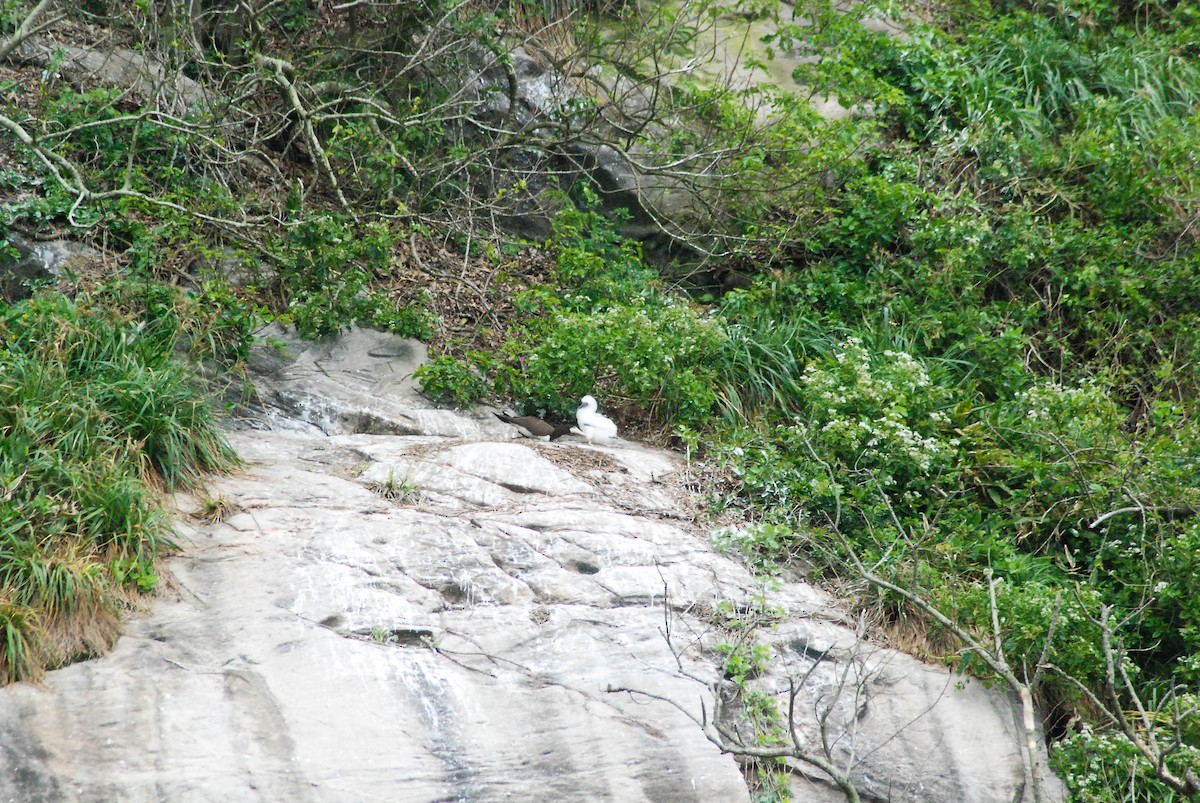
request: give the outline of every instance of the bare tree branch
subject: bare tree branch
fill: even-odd
[[[26,39],[50,27],[65,18],[66,14],[60,14],[39,23],[39,19],[51,5],[54,0],[41,0],[38,4],[32,9],[10,37],[0,43],[0,62],[5,59]]]
[[[287,61],[259,54],[255,56],[255,63],[264,69],[283,90],[291,107],[295,112],[309,146],[312,158],[319,163],[325,179],[330,185],[343,209],[357,220],[357,216],[343,193],[325,148],[317,135],[313,125],[312,113],[306,107],[301,99],[296,85],[292,77],[296,72],[295,67]]]

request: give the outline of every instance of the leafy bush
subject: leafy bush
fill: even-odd
[[[705,318],[684,303],[662,300],[654,303],[642,302],[591,313],[560,313],[546,320],[530,322],[514,335],[500,355],[510,366],[498,374],[497,387],[523,401],[528,409],[552,410],[563,416],[573,412],[582,394],[601,393],[609,409],[646,411],[660,425],[700,425],[716,404],[716,377],[711,355],[719,349],[723,333],[718,323]]]
[[[479,401],[487,395],[488,389],[485,370],[490,361],[485,355],[478,354],[462,359],[449,355],[440,355],[421,365],[415,370],[415,376],[421,385],[423,392],[437,402],[463,407]]]
[[[616,229],[617,221],[610,221],[598,211],[599,199],[596,191],[584,183],[575,190],[579,196],[578,206],[569,202],[556,214],[546,246],[556,261],[552,279],[564,292],[559,301],[565,309],[578,312],[591,312],[616,304],[628,304],[647,297],[659,284],[656,271],[644,263],[639,243],[619,235]]]
[[[1053,575],[1044,581],[1010,582],[1000,575],[994,584],[997,619],[1001,629],[1001,648],[1010,661],[1029,667],[1043,655],[1047,638],[1053,638],[1045,657],[1063,672],[1092,688],[1099,688],[1104,679],[1104,660],[1099,629],[1091,623],[1101,602],[1101,596],[1096,590],[1083,588],[1072,593]],[[991,633],[992,615],[988,584],[982,581],[950,583],[931,592],[944,611],[981,633]],[[988,671],[970,652],[954,657],[960,670],[968,670],[987,677]],[[1059,692],[1080,703],[1080,694],[1078,688],[1064,687]]]
[[[280,263],[278,291],[285,301],[286,311],[279,320],[294,325],[301,337],[314,338],[335,333],[355,323],[379,326],[407,337],[429,337],[432,333],[431,323],[423,311],[406,307],[398,307],[372,286],[376,274],[385,275],[388,270],[391,247],[398,236],[383,225],[358,226],[343,215],[327,214],[299,222],[274,244],[276,258]]]

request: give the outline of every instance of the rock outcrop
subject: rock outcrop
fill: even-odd
[[[53,284],[60,281],[68,281],[96,271],[96,266],[104,261],[106,255],[92,247],[76,241],[59,239],[46,241],[35,241],[13,231],[0,235],[0,300],[11,302],[30,298],[35,287]]]
[[[181,112],[206,106],[208,99],[202,85],[178,72],[171,73],[151,56],[144,52],[123,47],[84,47],[44,36],[26,39],[17,50],[18,59],[55,70],[70,80],[80,85],[94,81],[127,88],[145,98],[157,98],[162,111]]]
[[[819,750],[819,723],[825,723],[829,758],[850,768],[863,800],[1005,803],[1021,799],[1022,768],[1011,699],[972,680],[861,641],[836,600],[801,582],[764,587],[737,560],[716,551],[692,514],[680,456],[625,441],[597,448],[569,436],[551,444],[511,440],[512,430],[486,412],[471,416],[429,408],[415,395],[410,372],[421,349],[386,336],[358,331],[344,339],[308,348],[293,344],[260,361],[259,410],[231,438],[247,464],[242,474],[213,481],[207,498],[179,498],[179,554],[168,561],[172,581],[147,612],[133,620],[112,654],[50,673],[43,687],[17,685],[0,690],[0,800],[24,801],[599,801],[749,801],[742,765],[711,742],[701,726],[729,693],[718,645],[733,641],[727,615],[771,607],[773,623],[755,636],[772,654],[771,669],[753,682],[766,693],[786,696],[789,679],[804,680],[796,704],[802,738]],[[797,801],[844,800],[819,771],[797,765]]]

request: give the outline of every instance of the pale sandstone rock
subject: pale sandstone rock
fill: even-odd
[[[50,673],[43,687],[16,685],[0,691],[0,800],[27,801],[476,801],[749,801],[740,765],[709,742],[694,719],[710,713],[721,660],[714,645],[732,637],[715,629],[712,612],[723,600],[745,609],[762,595],[783,612],[779,623],[758,633],[775,659],[758,687],[786,694],[789,678],[805,678],[796,703],[805,743],[818,744],[817,718],[826,713],[835,761],[850,764],[864,800],[1007,803],[1019,798],[1022,774],[1012,700],[994,689],[859,640],[839,603],[814,587],[790,582],[767,589],[732,558],[717,553],[680,502],[664,508],[671,472],[685,468],[678,456],[623,442],[597,449],[570,438],[549,445],[518,441],[486,411],[474,416],[434,410],[439,436],[240,431],[231,439],[248,464],[243,474],[214,481],[208,491],[237,507],[225,522],[208,524],[188,515],[198,500],[180,497],[181,553],[169,561],[175,587],[134,620],[112,654]],[[319,374],[340,379],[310,392],[337,393],[343,421],[419,421],[420,399],[398,383],[358,413],[373,375],[342,360],[379,361],[390,376],[403,370],[384,357],[355,354],[341,343],[277,368],[274,376],[297,394]],[[840,800],[828,781],[815,772],[796,779],[796,800]],[[400,475],[409,494],[385,496],[386,482]],[[374,354],[400,354],[375,342]]]

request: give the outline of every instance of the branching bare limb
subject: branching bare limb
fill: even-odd
[[[325,148],[317,134],[313,122],[313,115],[301,99],[298,89],[293,77],[296,73],[295,67],[287,61],[259,54],[255,56],[255,63],[263,69],[285,93],[291,108],[295,113],[303,132],[311,153],[311,157],[320,165],[322,174],[334,192],[342,208],[357,219],[350,204],[343,193]]]
[[[1125,652],[1117,637],[1111,619],[1112,605],[1101,605],[1098,616],[1090,619],[1100,630],[1105,668],[1105,691],[1109,705],[1100,707],[1126,738],[1154,769],[1158,779],[1174,790],[1190,797],[1200,794],[1200,779],[1190,769],[1181,777],[1167,766],[1166,761],[1172,750],[1162,748],[1157,738],[1158,724],[1138,694],[1129,676]],[[1138,719],[1136,725],[1130,718],[1122,702],[1122,694],[1131,702],[1133,715]],[[1096,695],[1088,695],[1094,701]]]
[[[896,594],[954,634],[970,653],[976,656],[1001,678],[1018,697],[1021,704],[1019,726],[1022,736],[1021,750],[1024,767],[1026,787],[1030,792],[1033,803],[1042,803],[1044,796],[1042,786],[1042,765],[1037,713],[1030,684],[1018,677],[1006,660],[1001,648],[999,622],[995,596],[995,579],[989,576],[989,594],[996,645],[993,649],[986,646],[964,627],[949,617],[917,591],[890,581],[864,565],[850,544],[843,538],[844,552],[857,575],[872,585]],[[1048,653],[1055,626],[1053,622],[1042,653]]]
[[[295,36],[282,28],[286,4],[232,1],[216,4],[170,2],[128,17],[149,64],[157,57],[165,69],[143,70],[139,80],[152,104],[141,117],[189,137],[189,166],[231,190],[245,184],[245,172],[274,171],[276,183],[291,182],[286,151],[294,136],[341,210],[357,218],[426,215],[435,207],[448,226],[497,225],[527,211],[596,168],[594,154],[601,151],[633,179],[616,190],[637,205],[644,232],[702,261],[716,254],[770,247],[770,242],[727,230],[745,199],[721,206],[716,187],[739,173],[743,156],[753,151],[786,161],[794,151],[769,144],[772,122],[766,117],[719,147],[697,138],[681,151],[670,142],[673,135],[693,127],[714,99],[743,101],[728,75],[702,99],[678,91],[680,79],[717,61],[713,43],[701,41],[714,24],[700,4],[688,2],[666,15],[651,7],[637,36],[613,39],[572,4],[540,16],[515,12],[512,20],[496,16],[483,36],[472,26],[486,11],[467,0],[436,6],[392,0],[322,4],[338,35],[320,38],[316,57],[301,64],[278,45]],[[75,129],[19,138],[56,183],[68,190],[79,206],[132,192],[131,170],[141,155],[123,154],[128,166],[117,187],[105,187],[69,159]],[[169,82],[186,75],[200,83],[208,100],[207,122],[164,115],[174,92]],[[804,192],[812,177],[780,173],[751,191],[760,201],[783,192]],[[538,80],[548,90],[532,103],[519,89],[517,59],[546,66]],[[1,45],[6,51],[44,26],[51,1],[41,0],[15,35]],[[686,212],[663,212],[655,198],[687,197]],[[154,200],[155,191],[143,188],[139,200],[178,212],[182,201]],[[662,42],[693,47],[690,57],[665,57]],[[403,143],[410,137],[440,139],[440,147],[410,148]],[[237,43],[213,38],[232,28],[244,32]],[[95,125],[123,126],[130,115],[116,115]]]
[[[60,14],[45,20],[39,20],[55,0],[41,0],[38,4],[32,9],[10,37],[0,43],[0,62],[5,59],[25,40],[50,27],[65,18],[66,14]]]

